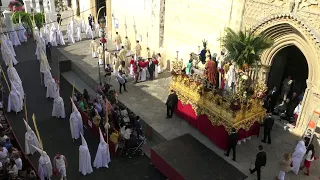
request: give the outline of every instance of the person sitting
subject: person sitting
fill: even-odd
[[[12,159],[11,159],[8,165],[7,170],[9,171],[7,171],[9,175],[9,179],[16,179],[18,176],[18,167],[16,165],[14,160]]]
[[[19,171],[21,171],[23,166],[22,159],[21,160],[20,155],[16,154],[13,155],[13,160],[14,160],[17,167]]]
[[[120,134],[123,138],[127,140],[130,139],[130,134],[131,136],[132,130],[130,128],[124,125],[124,127],[123,125],[121,129],[120,130]]]
[[[94,115],[92,121],[93,119],[93,124],[97,127],[99,127],[101,121],[101,117],[97,111],[98,110],[94,109]]]
[[[27,170],[26,180],[37,180],[37,177],[35,171],[34,173],[34,169],[33,171],[31,167],[30,166]]]
[[[84,102],[84,99],[81,95],[80,98],[78,102],[78,105],[81,111],[85,112],[86,110]]]
[[[7,149],[8,149],[14,146],[12,145],[9,138],[7,138],[5,143],[2,145]]]

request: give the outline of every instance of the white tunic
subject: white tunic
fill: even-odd
[[[80,137],[80,133],[84,134],[83,133],[83,123],[81,115],[79,111],[77,110],[73,112],[72,112],[70,116],[70,127],[72,139],[78,139]]]
[[[50,42],[52,46],[57,46],[57,30],[55,26],[53,25],[55,24],[53,24],[50,30],[50,35],[49,39],[50,37]]]
[[[68,41],[70,44],[75,43],[74,36],[73,26],[70,24],[67,30],[68,37]]]
[[[7,46],[11,51],[13,55],[13,56],[17,56],[16,55],[12,42],[11,43],[10,39],[7,38],[5,41]]]
[[[86,35],[87,39],[93,39],[94,35],[93,37],[93,33],[90,25],[88,24],[86,28]]]
[[[45,180],[45,178],[46,178],[50,179],[52,175],[52,164],[49,156],[45,153],[44,155],[40,156],[39,161],[38,170],[38,174],[41,180]]]
[[[22,82],[16,70],[13,66],[9,66],[7,69],[7,73],[10,81],[19,82],[17,83],[22,84]]]
[[[20,42],[26,42],[27,41],[27,37],[25,36],[26,30],[20,22],[18,25],[18,35]]]
[[[57,44],[61,45],[65,45],[65,43],[63,35],[61,31],[59,29],[57,32]]]
[[[61,118],[65,118],[65,113],[64,102],[62,98],[60,97],[58,97],[54,99],[53,109],[52,112],[52,116],[55,117]]]
[[[81,28],[79,27],[77,27],[77,34],[76,41],[81,41]]]
[[[108,168],[108,163],[112,162],[111,161],[109,150],[109,148],[108,144],[104,142],[100,142],[98,148],[94,162],[93,166],[96,168],[98,168],[103,167]]]
[[[9,37],[10,35],[10,39],[13,45],[16,46],[21,45],[20,41],[16,32],[17,31],[10,31],[9,35],[10,33]]]
[[[146,67],[141,69],[143,70],[140,72],[140,79],[141,77],[140,81],[146,81],[147,73],[147,68]]]
[[[87,146],[81,145],[79,148],[79,172],[80,172],[84,175],[86,175],[92,173],[93,171],[91,163],[91,156],[89,150]]]
[[[9,112],[13,111],[17,113],[18,112],[22,111],[23,109],[23,103],[20,93],[16,90],[11,90],[9,96],[8,101],[8,105],[7,112]]]
[[[300,169],[301,164],[303,160],[304,156],[306,152],[306,148],[305,143],[302,139],[301,142],[300,140],[297,146],[296,145],[295,151],[292,155],[292,166],[293,164],[292,170],[295,174],[299,174],[298,173]]]
[[[54,98],[59,97],[59,88],[57,84],[56,83],[52,77],[51,80],[49,78],[47,85],[47,90],[46,97],[49,98]]]
[[[22,83],[20,83],[17,81],[10,81],[11,83],[11,88],[13,85],[15,89],[19,92],[22,103],[23,102],[24,96],[25,95],[24,90],[22,86]]]
[[[30,130],[25,133],[25,152],[27,155],[32,154],[34,154],[37,150],[30,145],[32,145],[37,147],[40,148],[40,144],[37,137],[34,132],[35,131]]]

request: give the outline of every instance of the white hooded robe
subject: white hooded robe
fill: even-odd
[[[15,87],[16,86],[11,86],[11,90],[8,98],[8,105],[7,112],[9,112],[13,111],[17,113],[18,112],[22,111],[23,109],[23,102],[22,98],[23,99],[19,92]]]
[[[72,139],[78,139],[80,136],[80,134],[83,134],[83,122],[82,117],[80,113],[74,103],[72,99],[71,98],[71,102],[73,107],[73,111],[70,116],[69,122],[70,124],[70,128]]]
[[[50,42],[52,46],[57,46],[57,30],[53,22],[51,29],[50,30],[50,35],[49,39],[50,37]]]
[[[80,172],[84,175],[86,175],[92,173],[93,171],[91,163],[91,156],[89,151],[88,146],[85,139],[84,138],[82,134],[80,134],[81,136],[82,141],[82,145],[80,145],[79,150],[79,172]]]
[[[60,97],[58,97],[54,99],[53,109],[52,112],[52,116],[55,117],[61,118],[65,118],[65,113],[64,102],[62,98]]]
[[[40,144],[36,135],[34,132],[25,120],[24,121],[27,131],[25,134],[25,154],[30,155],[28,154],[33,154],[37,151],[33,146],[40,148]]]
[[[100,139],[100,143],[99,143],[97,151],[93,165],[96,169],[97,168],[103,167],[108,168],[108,164],[111,162],[109,148],[108,144],[105,141],[100,128],[99,127]]]
[[[45,151],[44,151],[39,148],[32,145],[32,147],[36,149],[41,155],[39,159],[38,169],[38,173],[39,177],[41,180],[50,179],[52,175],[52,164],[50,158]]]
[[[55,98],[59,97],[59,88],[57,84],[53,78],[49,79],[48,80],[47,87],[47,91],[46,96],[47,98],[51,98],[55,99]]]
[[[305,143],[302,139],[297,145],[295,149],[295,151],[292,155],[292,165],[293,165],[292,170],[295,174],[299,174],[298,173],[300,169],[301,164],[304,158],[304,156],[307,150],[305,144]]]

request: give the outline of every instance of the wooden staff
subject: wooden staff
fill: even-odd
[[[25,94],[24,101],[24,105],[25,117],[27,123],[28,121],[27,109],[26,102],[26,96]]]
[[[4,78],[7,85],[9,91],[11,92],[11,89],[8,82],[4,72],[2,68],[2,66],[0,66],[0,69]]]
[[[43,147],[42,140],[41,140],[39,132],[37,126],[36,121],[35,114],[33,114],[32,117],[34,125],[36,132],[37,137],[39,141],[41,149],[42,149],[42,153],[43,151]]]

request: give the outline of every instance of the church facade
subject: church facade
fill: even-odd
[[[269,70],[275,55],[284,48],[291,46],[296,46],[302,52],[306,59],[308,66],[308,71],[307,86],[303,101],[303,108],[299,118],[299,126],[304,128],[313,112],[320,107],[320,83],[319,79],[320,73],[320,1],[318,0],[209,0],[176,0],[172,1],[168,0],[111,0],[110,5],[110,9],[112,16],[108,16],[109,34],[113,36],[117,30],[122,37],[128,36],[133,46],[135,45],[134,41],[139,40],[143,50],[141,55],[145,56],[147,46],[154,52],[160,52],[165,60],[163,65],[169,69],[171,62],[177,59],[187,62],[190,52],[198,52],[202,45],[202,40],[208,40],[208,47],[212,53],[218,53],[222,50],[222,45],[218,38],[224,37],[224,28],[229,27],[235,30],[246,30],[250,29],[257,33],[265,33],[276,42],[274,45],[263,53],[261,60],[264,68],[260,72],[266,77],[262,80],[267,81]]]

